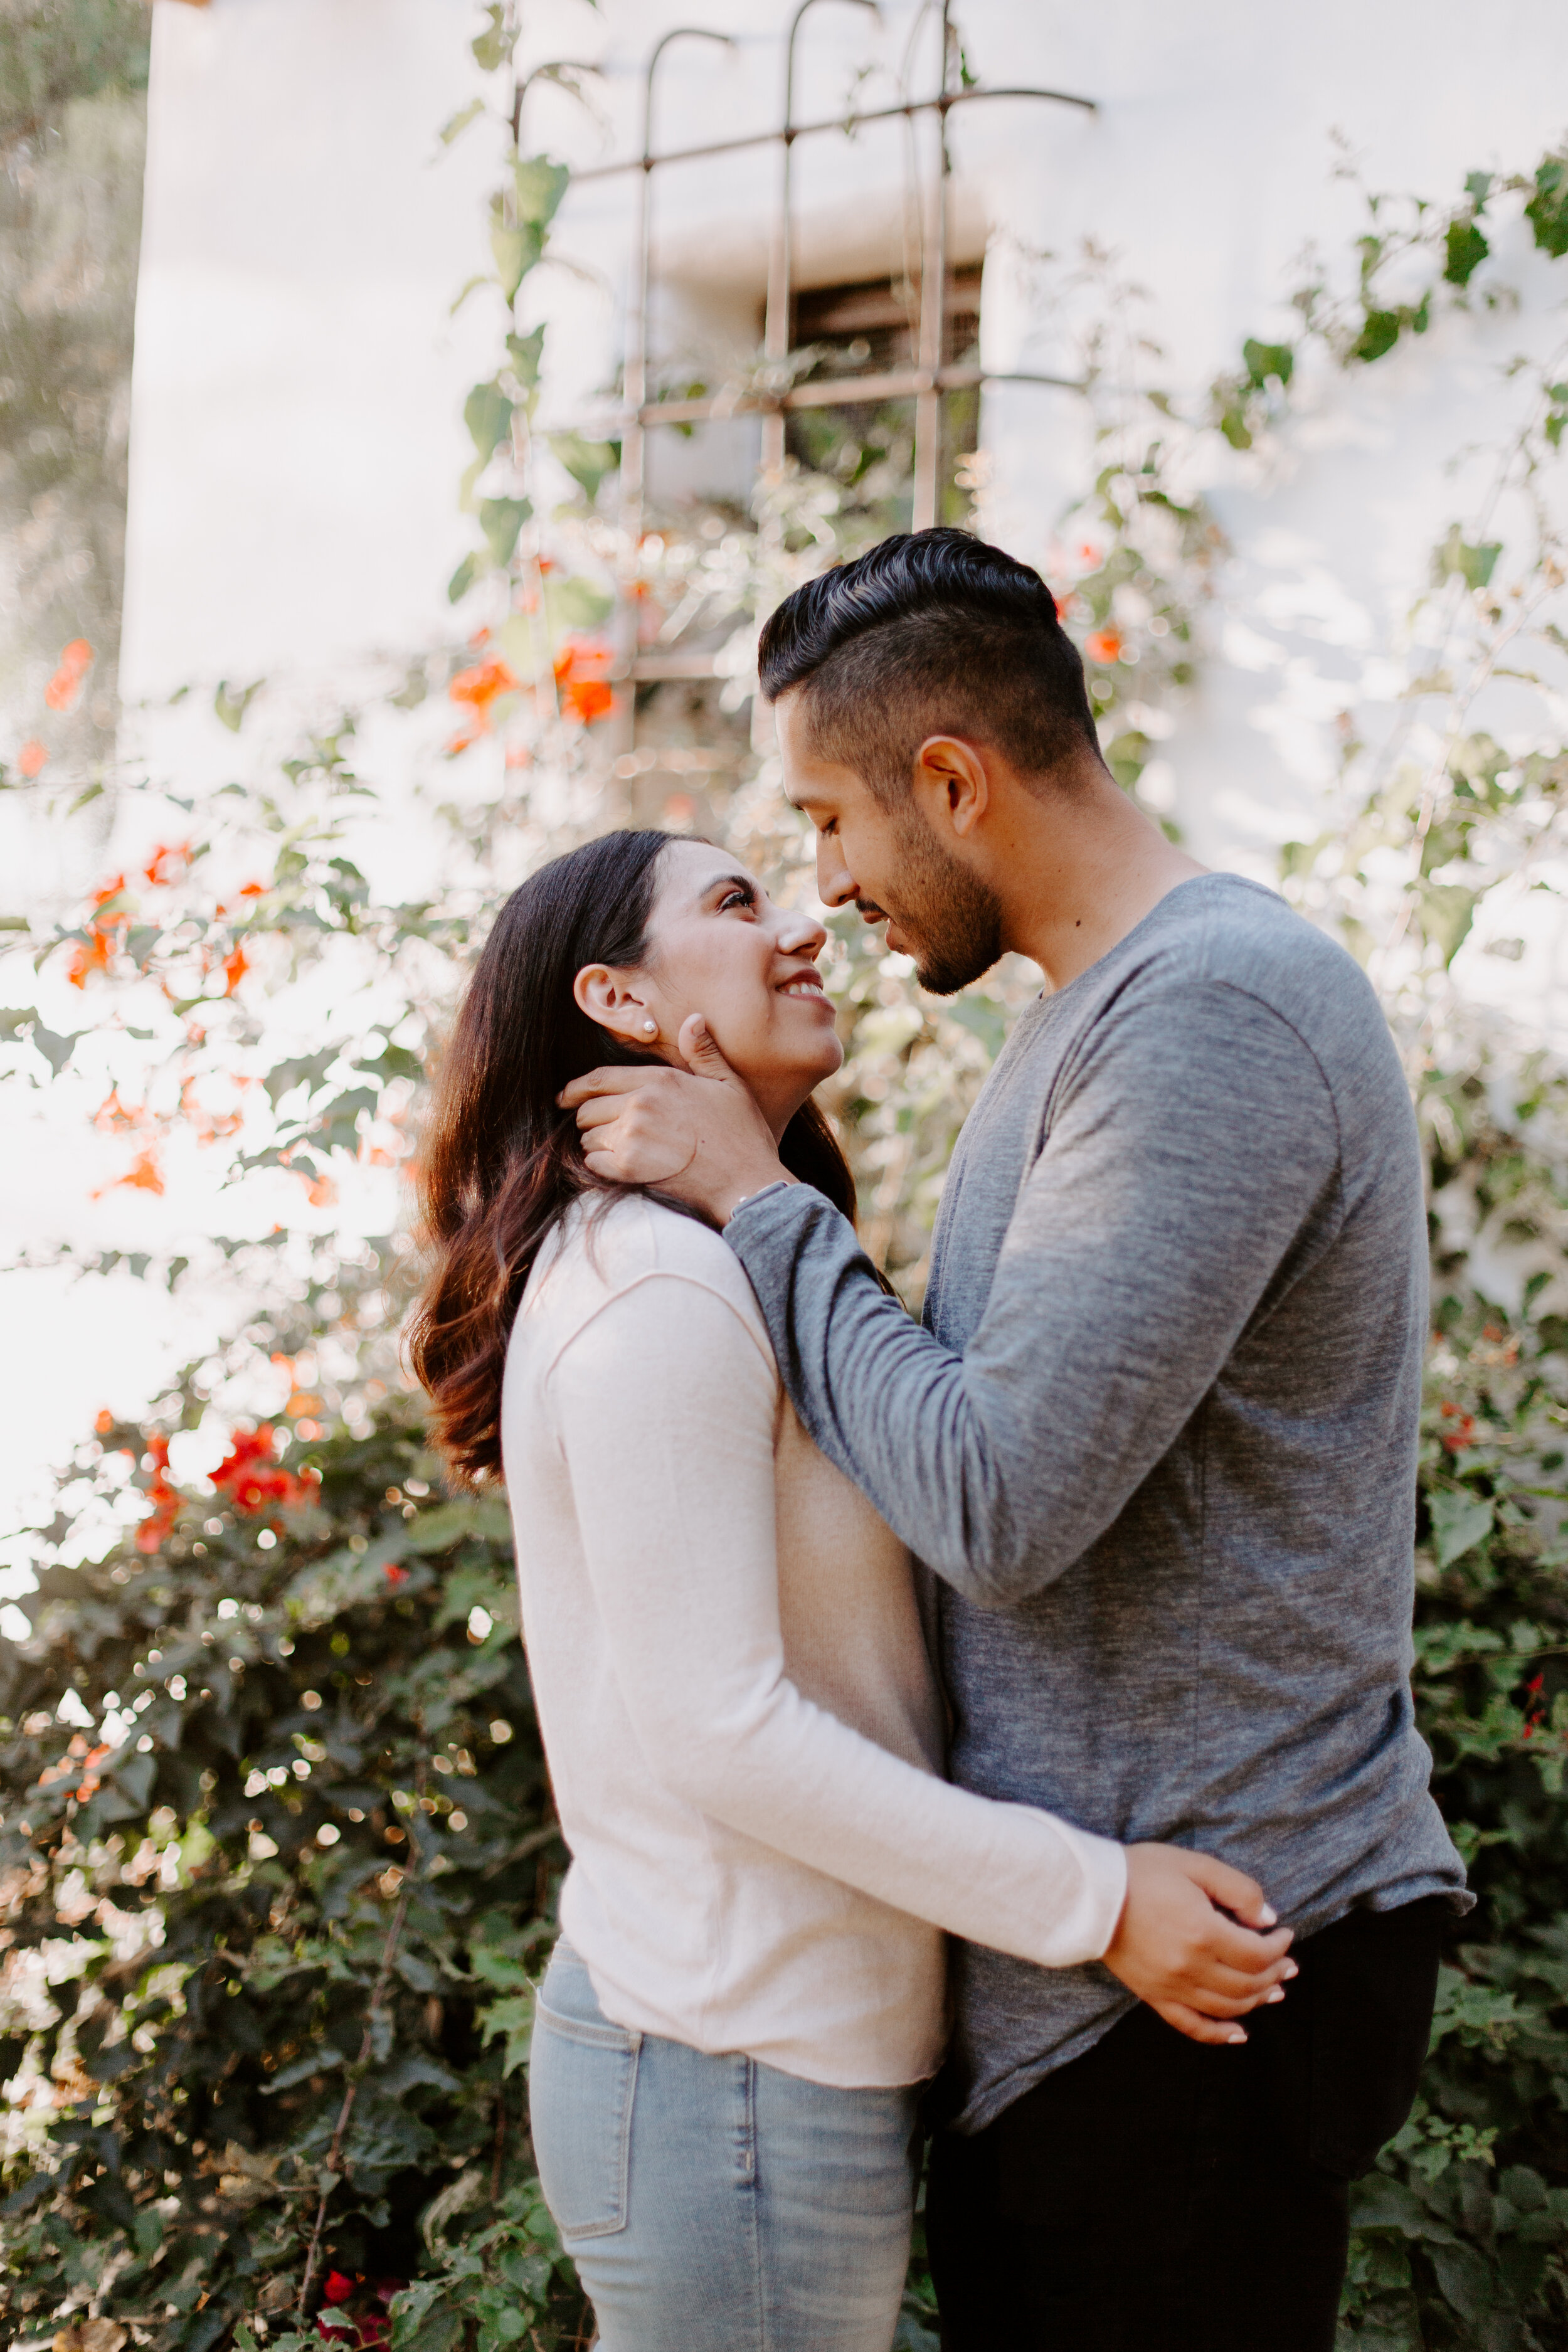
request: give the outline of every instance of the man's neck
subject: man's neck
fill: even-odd
[[[1111,950],[1177,885],[1208,870],[1170,841],[1097,764],[1068,789],[1016,809],[1005,869],[1015,880],[1000,882],[1005,946],[1041,966],[1050,993],[1062,989]]]

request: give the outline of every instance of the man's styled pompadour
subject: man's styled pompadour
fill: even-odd
[[[1037,572],[1002,551],[956,529],[938,528],[888,537],[864,555],[804,583],[776,608],[762,632],[759,653],[762,693],[770,703],[795,687],[804,688],[812,748],[854,770],[881,802],[893,804],[908,791],[920,743],[944,731],[993,743],[1025,780],[1041,779],[1100,745],[1078,652],[1060,626],[1053,594]]]

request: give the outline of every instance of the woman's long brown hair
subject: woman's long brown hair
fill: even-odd
[[[479,956],[437,1071],[420,1156],[422,1241],[430,1265],[406,1338],[411,1363],[432,1400],[432,1438],[457,1483],[478,1485],[500,1470],[500,1403],[507,1346],[522,1290],[540,1249],[574,1199],[587,1191],[616,1192],[584,1168],[574,1118],[557,1108],[556,1096],[574,1078],[606,1062],[658,1066],[658,1058],[630,1049],[582,1012],[573,993],[576,973],[592,962],[635,969],[645,959],[659,856],[672,836],[651,829],[615,831],[551,861],[506,900]],[[786,1129],[779,1151],[784,1166],[854,1218],[854,1181],[824,1113],[809,1099]]]

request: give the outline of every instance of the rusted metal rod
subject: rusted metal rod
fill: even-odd
[[[934,110],[945,114],[958,105],[983,100],[1027,100],[1063,104],[1094,114],[1100,108],[1097,100],[1054,89],[1022,86],[965,89],[879,109],[856,111],[808,123],[709,142],[653,156],[637,156],[598,165],[572,169],[574,185],[665,164],[700,160],[831,131],[847,132],[870,123],[910,117]]]

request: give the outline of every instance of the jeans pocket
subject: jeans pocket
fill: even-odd
[[[545,2200],[564,2241],[614,2234],[626,2227],[631,2124],[641,2036],[607,2022],[596,2023],[561,2015],[541,2001],[537,2002],[530,2072],[531,2128]]]

